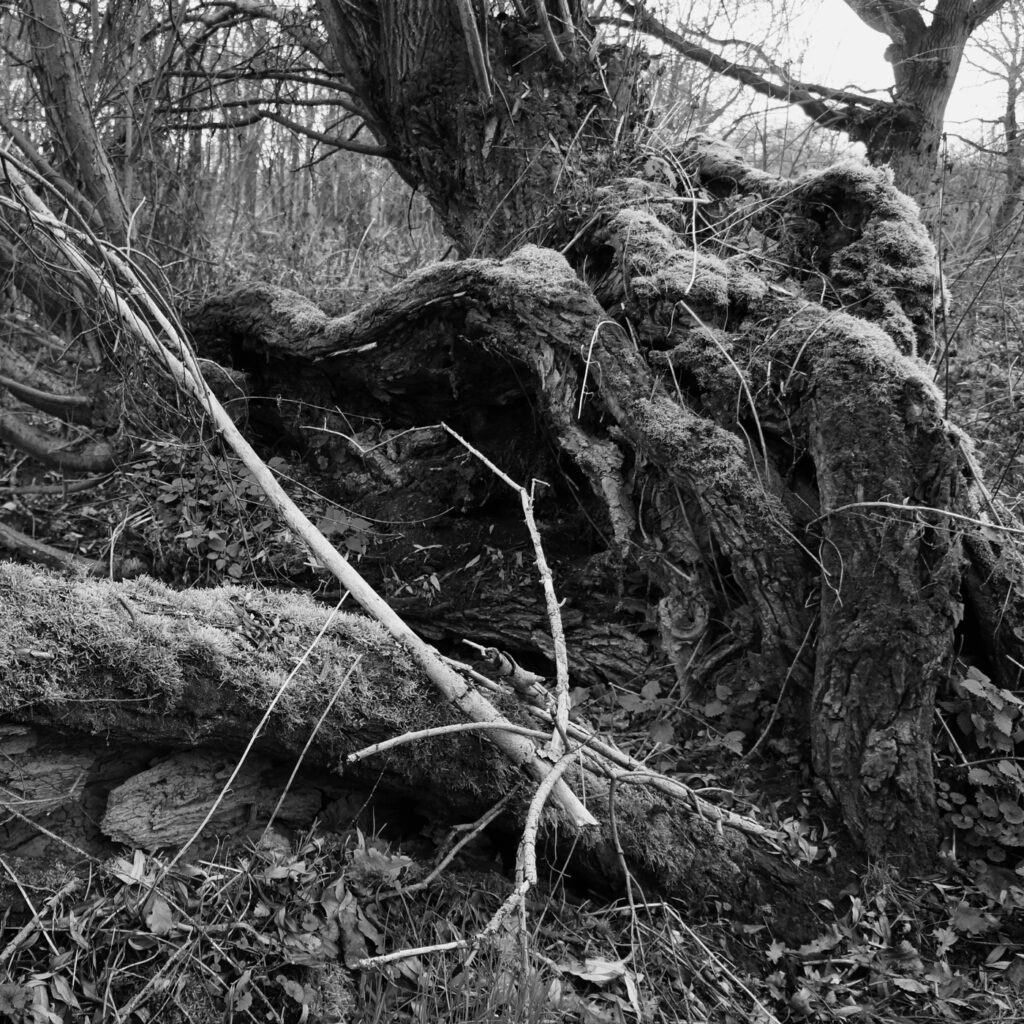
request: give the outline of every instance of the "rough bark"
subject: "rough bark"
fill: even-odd
[[[78,451],[67,451],[67,442],[53,438],[39,431],[12,412],[2,411],[0,415],[0,439],[35,458],[45,466],[77,472],[104,472],[115,467],[117,460],[116,453],[112,445],[105,441],[92,441]]]
[[[414,832],[420,823],[471,820],[516,785],[518,772],[478,735],[434,738],[345,768],[345,756],[354,749],[405,731],[453,722],[451,710],[438,701],[403,649],[376,624],[351,614],[336,614],[319,643],[312,642],[332,613],[302,596],[264,595],[240,588],[179,593],[147,580],[118,585],[94,581],[72,581],[7,565],[0,566],[0,602],[8,629],[0,642],[0,698],[7,720],[0,733],[0,805],[10,813],[2,825],[6,851],[66,853],[51,837],[56,829],[81,847],[102,852],[111,840],[156,848],[188,839],[237,763],[239,751],[287,680],[280,699],[212,824],[213,835],[264,827],[306,742],[313,737],[300,772],[276,820],[300,828],[325,812],[343,829],[375,791],[378,819]],[[732,829],[717,833],[710,823],[634,786],[620,788],[616,810],[619,839],[630,864],[653,887],[668,894],[732,899],[748,910],[791,875]],[[573,863],[603,885],[615,887],[618,863],[607,824],[580,834],[551,814],[544,842],[562,853],[574,848]],[[607,780],[591,775],[585,785],[592,808],[607,821]],[[511,831],[527,803],[514,800],[505,821]],[[515,716],[515,700],[508,696],[505,709]]]
[[[927,24],[917,5],[888,3],[876,0],[847,0],[848,5],[870,26],[890,38],[885,58],[893,65],[895,103],[888,109],[867,117],[851,131],[851,137],[866,144],[869,158],[875,165],[891,165],[897,186],[915,198],[924,208],[930,221],[934,220],[933,200],[940,181],[939,161],[945,111],[957,77],[966,44],[978,25],[1003,5],[997,2],[981,4],[975,0],[939,0]]]
[[[620,46],[592,46],[593,36],[577,8],[574,34],[556,41],[553,34],[566,28],[556,22],[552,30],[512,17],[503,22],[475,14],[465,22],[459,15],[463,5],[435,0],[319,0],[320,9],[335,58],[367,113],[367,124],[390,154],[392,163],[411,185],[423,188],[463,255],[504,254],[527,242],[552,242],[568,229],[553,195],[589,190],[590,179],[607,175],[616,139],[638,113],[635,94],[640,55]],[[476,50],[491,94],[482,93],[472,55]]]
[[[29,5],[28,34],[32,45],[34,69],[54,138],[57,142],[65,174],[75,182],[79,191],[95,204],[95,209],[109,238],[118,244],[126,238],[127,212],[112,163],[101,140],[82,82],[77,53],[58,0],[32,0]]]
[[[965,578],[961,531],[946,510],[976,517],[980,491],[960,436],[943,418],[942,401],[917,353],[931,351],[930,310],[934,253],[908,202],[878,173],[848,164],[789,183],[752,170],[720,147],[698,142],[683,154],[706,193],[680,196],[667,187],[632,178],[598,191],[587,225],[568,254],[587,282],[551,252],[530,247],[502,262],[470,260],[428,268],[368,306],[330,321],[280,292],[238,293],[213,303],[194,320],[201,339],[242,356],[248,346],[299,367],[305,393],[315,372],[318,394],[398,425],[463,415],[467,404],[495,410],[508,403],[508,378],[494,372],[493,353],[530,372],[517,378],[542,416],[540,427],[589,485],[588,513],[599,525],[598,537],[565,568],[567,579],[585,579],[600,564],[620,566],[620,580],[640,570],[645,600],[659,621],[654,635],[685,693],[754,694],[774,701],[787,684],[807,704],[816,770],[854,834],[871,852],[926,864],[936,846],[930,743],[935,692],[943,684],[961,614],[962,578],[978,610],[970,639],[983,649],[998,628],[991,571],[978,567]],[[787,288],[758,277],[751,261],[715,255],[732,247],[719,225],[753,195],[756,225],[775,247],[768,258],[790,268]],[[502,455],[538,476],[536,443],[521,428]],[[444,617],[471,622],[456,600],[446,602]],[[474,439],[493,445],[495,436],[483,424]],[[697,251],[684,241],[696,230],[705,244]],[[621,581],[622,599],[639,596]],[[705,213],[695,227],[693,199]]]

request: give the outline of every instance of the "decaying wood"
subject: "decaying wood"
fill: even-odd
[[[325,807],[324,792],[308,784],[285,791],[288,775],[283,771],[262,771],[255,765],[243,765],[227,793],[221,798],[222,783],[235,767],[235,755],[203,750],[192,750],[172,755],[126,780],[109,794],[100,827],[104,835],[117,842],[146,849],[178,848],[188,841],[218,797],[217,809],[208,826],[215,835],[235,834],[247,826],[267,826],[280,796],[285,796],[274,820],[287,828],[308,826]]]
[[[334,318],[284,289],[255,286],[215,299],[191,319],[201,349],[253,377],[251,393],[281,395],[300,450],[315,429],[327,469],[317,485],[343,508],[355,498],[377,522],[398,523],[383,558],[367,560],[372,582],[356,571],[292,501],[209,390],[194,356],[158,305],[133,306],[146,289],[115,253],[105,252],[124,280],[137,282],[129,302],[98,270],[22,180],[20,208],[203,408],[312,554],[402,643],[443,695],[472,720],[500,722],[503,716],[408,627],[386,589],[411,590],[408,575],[421,566],[418,614],[431,638],[522,645],[511,653],[543,671],[552,648],[537,604],[504,620],[497,612],[515,607],[514,586],[491,596],[469,568],[480,562],[498,512],[508,530],[509,509],[485,475],[465,465],[439,421],[452,426],[514,479],[544,481],[537,519],[556,544],[558,594],[567,596],[570,641],[575,605],[591,642],[605,634],[615,651],[590,677],[624,689],[778,706],[784,695],[805,719],[819,781],[868,851],[923,866],[934,852],[936,831],[929,750],[932,711],[960,626],[962,582],[978,610],[971,639],[983,647],[998,630],[991,543],[984,535],[963,546],[963,526],[946,513],[977,510],[984,492],[960,434],[945,422],[943,403],[920,356],[933,345],[929,318],[934,254],[910,206],[881,173],[847,164],[788,183],[749,169],[721,148],[698,143],[683,152],[693,189],[626,176],[591,192],[587,218],[562,251],[526,244],[505,259],[468,259],[429,266],[364,306]],[[737,203],[751,205],[749,218],[772,249],[766,263],[737,253],[727,230]],[[494,732],[507,754],[541,779],[551,767],[524,737]],[[561,788],[555,796],[582,823],[590,813]],[[315,425],[303,417],[311,401],[318,406]],[[259,401],[247,399],[243,403],[258,422]]]
[[[22,819],[67,825],[76,845],[100,850],[110,838],[152,847],[177,840],[203,814],[235,761],[225,751],[240,751],[284,679],[331,613],[302,595],[264,594],[237,587],[180,593],[146,579],[122,583],[67,579],[8,564],[0,566],[0,604],[8,627],[0,641],[0,700],[6,712],[0,763],[0,805],[22,816],[7,826],[7,848],[52,849]],[[328,700],[335,703],[314,737],[284,815],[284,824],[302,825],[338,806],[346,792],[375,792],[405,820],[392,821],[399,829],[430,821],[472,820],[513,788],[518,772],[494,747],[473,734],[428,740],[346,769],[347,752],[410,729],[460,720],[441,702],[402,646],[370,619],[339,613],[281,699],[214,831],[262,825]],[[750,907],[788,872],[733,830],[721,831],[668,796],[629,786],[617,795],[617,829],[631,869],[664,892],[730,895]],[[607,828],[608,780],[587,774],[588,804],[604,823],[600,832],[579,831],[549,810],[543,847],[565,853],[597,883],[614,886],[619,867]],[[521,799],[511,802],[506,820],[510,831],[530,800],[526,786]],[[357,654],[361,660],[340,694],[335,693]],[[520,719],[512,700],[505,699],[506,714]]]
[[[36,540],[6,524],[0,522],[0,545],[12,554],[20,559],[37,563],[54,569],[83,572],[92,575],[106,575],[111,569],[109,561],[87,559],[72,552],[64,551],[46,543]]]
[[[216,301],[195,317],[199,337],[216,350],[250,348],[319,376],[320,393],[385,418],[400,411],[406,423],[446,414],[468,400],[500,409],[500,386],[470,368],[495,352],[529,372],[519,380],[543,418],[541,430],[582,473],[591,490],[585,501],[607,537],[604,558],[642,565],[657,610],[661,643],[685,692],[757,689],[770,696],[786,682],[809,704],[817,770],[866,848],[923,864],[936,844],[929,745],[932,709],[961,617],[959,589],[965,557],[960,526],[941,512],[978,507],[977,477],[919,354],[930,351],[934,253],[909,204],[880,173],[847,164],[788,183],[751,169],[719,147],[695,143],[684,155],[705,187],[700,210],[669,187],[632,178],[596,193],[597,208],[566,259],[532,246],[503,261],[469,260],[426,268],[366,306],[331,320],[276,290],[238,292]],[[717,252],[715,221],[754,193],[760,205],[752,216],[791,270],[784,286],[759,274],[753,260]],[[978,643],[984,645],[999,628],[993,602],[979,593]],[[473,608],[448,608],[425,628],[434,636],[454,636],[445,624],[478,617]],[[994,586],[992,574],[969,575],[970,588]],[[865,500],[890,503],[861,514],[854,509]],[[696,249],[689,243],[695,232],[708,241]]]

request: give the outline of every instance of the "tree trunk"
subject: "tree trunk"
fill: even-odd
[[[1021,193],[1024,186],[1024,139],[1021,135],[1016,113],[1021,81],[1024,80],[1024,69],[1015,64],[1007,69],[1007,88],[1003,122],[1006,151],[1004,161],[1005,191],[1001,197],[989,236],[989,247],[995,253],[1009,245],[1008,229],[1017,215],[1021,204]]]
[[[638,51],[618,46],[591,47],[594,35],[581,21],[571,33],[556,20],[548,32],[541,24],[481,17],[469,0],[365,0],[357,3],[317,0],[335,56],[367,112],[367,124],[394,155],[391,162],[409,183],[425,192],[463,255],[504,254],[527,242],[551,242],[572,233],[560,204],[578,189],[585,195],[592,179],[606,175],[618,141],[630,135],[632,121],[646,112],[637,103],[637,74],[643,58]]]
[[[117,243],[124,242],[128,220],[126,208],[113,166],[102,142],[83,87],[77,54],[59,0],[30,0],[27,22],[32,48],[34,69],[53,135],[58,144],[62,170],[89,204],[93,204],[108,238]]]
[[[929,224],[936,223],[938,190],[941,182],[940,158],[945,112],[956,81],[966,43],[976,26],[973,0],[942,0],[937,6],[927,27],[917,11],[904,12],[904,21],[899,28],[888,27],[892,41],[885,58],[893,64],[895,81],[895,102],[891,113],[879,119],[871,118],[851,133],[851,137],[865,143],[870,161],[876,166],[889,165],[892,169],[896,186],[917,200]]]

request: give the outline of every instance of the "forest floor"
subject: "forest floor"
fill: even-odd
[[[1018,1021],[1024,1018],[1024,876],[986,846],[986,829],[1017,827],[1016,809],[988,795],[1017,762],[1005,752],[1024,721],[1020,703],[1008,709],[981,673],[953,665],[944,714],[980,716],[976,737],[988,744],[986,768],[955,764],[956,752],[939,743],[940,795],[949,856],[927,877],[901,877],[885,865],[858,860],[813,790],[807,752],[792,738],[769,736],[759,746],[751,772],[750,737],[724,724],[722,702],[712,695],[687,712],[687,726],[668,713],[673,697],[659,688],[578,688],[575,707],[633,756],[762,819],[788,838],[782,860],[820,879],[835,897],[799,908],[764,906],[759,920],[739,919],[727,901],[706,898],[684,906],[648,900],[636,879],[613,899],[551,861],[520,915],[494,921],[514,885],[515,841],[476,822],[446,832],[431,823],[394,821],[353,806],[299,830],[267,825],[207,838],[179,857],[176,850],[84,850],[43,831],[45,861],[24,850],[0,857],[0,1021],[34,1024],[68,1021],[223,1021],[538,1022],[811,1021]],[[230,461],[208,453],[173,462],[155,448],[125,477],[106,478],[84,493],[60,491],[60,480],[23,462],[3,465],[6,519],[27,533],[96,561],[128,558],[195,586],[234,582],[258,566],[261,585],[316,586],[317,577],[292,539],[270,525],[255,493],[246,495],[247,548],[232,548],[229,533],[240,517]],[[1020,489],[1024,460],[1012,355],[984,331],[974,334],[983,351],[950,363],[950,404],[981,443],[997,493]],[[779,939],[776,919],[803,917],[802,941]],[[341,534],[359,546],[360,525],[347,520]],[[13,492],[28,479],[57,492]],[[978,857],[962,857],[956,841],[967,842]]]

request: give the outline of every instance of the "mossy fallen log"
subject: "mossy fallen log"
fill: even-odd
[[[124,773],[106,768],[105,791],[147,767],[150,760],[197,748],[239,755],[279,691],[280,695],[253,748],[252,763],[291,763],[317,730],[304,760],[306,772],[334,782],[322,787],[326,800],[340,787],[340,766],[348,752],[410,728],[443,725],[456,721],[448,707],[436,698],[399,645],[370,619],[326,608],[305,597],[233,588],[179,593],[145,578],[121,585],[100,580],[68,579],[13,564],[0,565],[0,601],[7,628],[0,640],[0,715],[10,729],[0,797],[30,818],[57,813],[56,788],[42,766],[50,763],[62,779],[68,755],[55,755],[55,736],[63,735],[78,760],[79,783],[63,787],[64,804],[74,803],[93,784],[103,762],[124,757]],[[479,794],[507,790],[512,770],[477,736],[411,745],[396,755],[346,773],[346,783],[356,786],[367,780],[389,789],[417,793],[427,809],[433,791],[439,802],[470,812],[481,803]],[[144,841],[146,828],[132,829],[121,814],[112,837]],[[332,711],[317,728],[322,711],[333,698]],[[442,799],[435,780],[446,777]],[[324,636],[313,642],[330,617]]]
[[[302,767],[278,821],[299,827],[347,802],[345,793],[373,793],[389,813],[415,817],[414,827],[469,821],[526,779],[479,735],[446,736],[414,743],[344,768],[347,753],[386,737],[455,721],[453,710],[435,695],[398,643],[368,619],[324,607],[304,596],[234,588],[177,592],[146,578],[121,583],[67,578],[13,564],[0,564],[0,604],[8,627],[0,642],[0,805],[14,816],[0,836],[4,849],[53,855],[65,841],[97,851],[117,841],[154,848],[177,843],[195,827],[256,730],[260,732],[239,778],[209,829],[216,836],[265,822],[302,750]],[[540,839],[545,854],[579,872],[591,884],[617,889],[624,865],[651,890],[674,896],[727,898],[752,908],[791,871],[740,836],[692,815],[669,799],[637,785],[615,787],[615,812],[620,858],[608,822],[608,781],[592,773],[570,777],[604,825],[577,834],[552,811]],[[523,784],[500,827],[514,844],[532,788]],[[501,709],[511,718],[521,717],[511,695]]]

